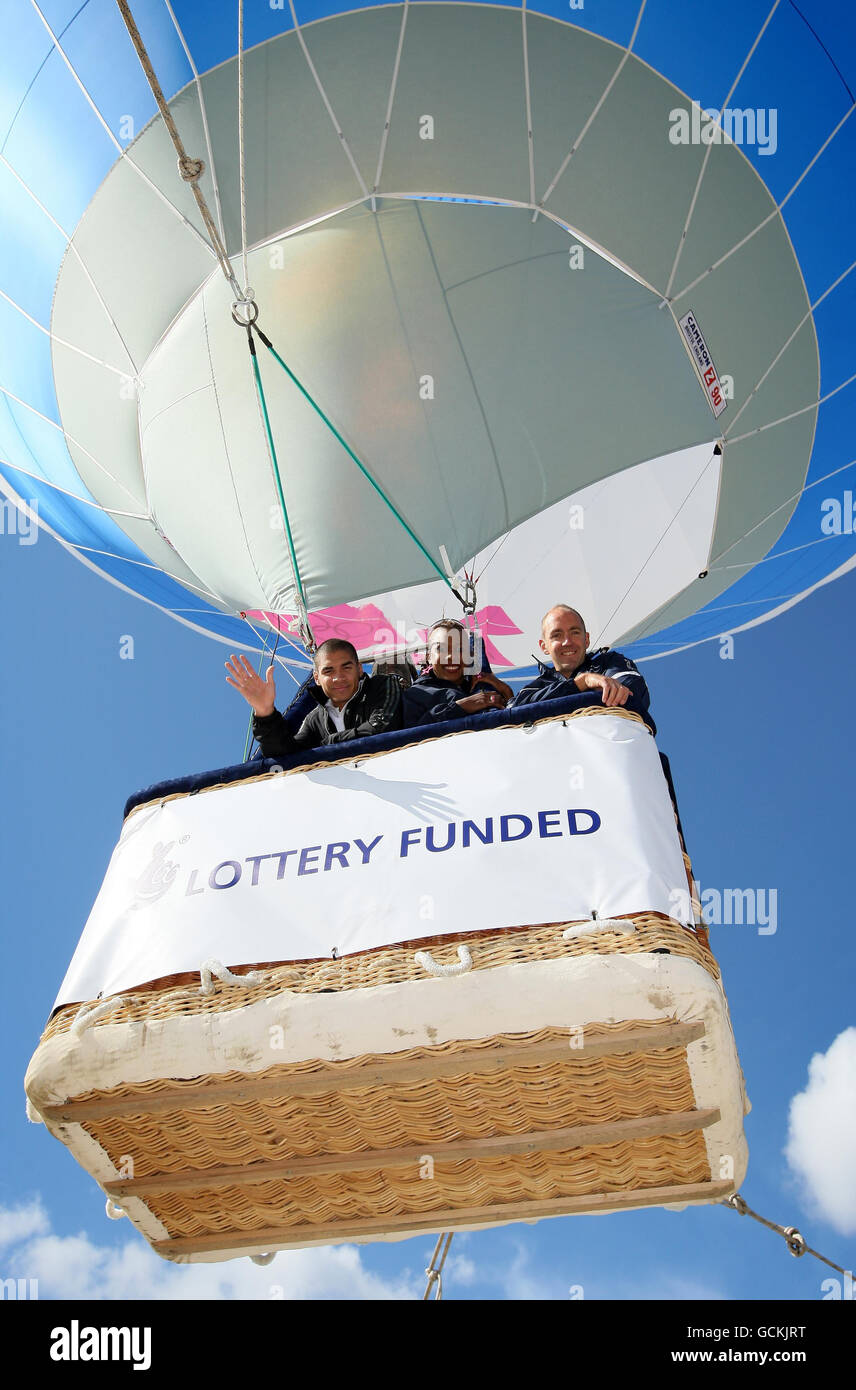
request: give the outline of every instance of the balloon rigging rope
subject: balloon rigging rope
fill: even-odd
[[[417,547],[440,579],[452,589],[450,578],[433,558],[428,550],[343,437],[329,418],[281,357],[257,323],[255,329],[262,341],[276,360],[348,454]]]
[[[238,135],[242,259],[244,292],[246,297],[248,281],[247,254],[246,197],[244,135],[244,45],[243,0],[238,0]]]
[[[243,0],[238,2],[238,126],[242,251],[244,290],[239,287],[218,230],[199,185],[199,179],[204,169],[203,161],[189,157],[161,88],[127,0],[117,0],[117,4],[161,115],[176,150],[181,177],[190,185],[223,272],[239,303],[245,303],[252,297],[247,288],[246,197],[244,147],[243,14]],[[285,526],[298,603],[301,637],[309,650],[314,646],[290,523],[285,502],[278,462],[252,334],[246,324],[257,391],[281,509]],[[455,586],[322,410],[273,347],[269,339],[257,328],[263,342],[337,439],[419,549],[439,578],[455,592]]]
[[[209,168],[217,212],[217,221],[221,236],[225,243],[225,234],[219,188],[203,90],[198,70],[174,11],[170,0],[164,0],[167,9],[195,81],[209,162]]]
[[[247,762],[253,741],[252,735],[253,713],[252,708],[249,715],[242,761]],[[263,640],[263,649],[260,655],[258,673],[261,678],[265,658],[268,651],[268,640],[266,634]],[[269,658],[272,664],[275,660],[277,648],[279,643],[280,632],[277,628],[275,644]]]
[[[714,558],[712,569],[721,568],[719,562],[746,539],[763,526],[773,517],[788,506],[802,498],[807,491],[827,481],[838,474],[852,468],[856,463],[856,457],[847,463],[812,481],[786,499],[775,508],[769,512],[757,523]]]
[[[605,623],[601,627],[593,646],[597,646],[609,625],[621,608],[642,574],[649,564],[660,547],[691,497],[702,480],[719,451],[719,446],[717,445],[679,506],[672,516],[653,548],[634,576],[618,603],[613,609]]]
[[[300,574],[290,521],[288,514],[274,440],[251,327],[247,324],[247,337],[255,383],[279,502],[285,528],[295,587],[300,636],[308,650],[314,650],[314,639],[309,622],[305,595]]]
[[[690,227],[696,208],[705,175],[713,149],[713,144],[708,142],[701,164],[694,192],[692,196],[663,297],[669,299],[678,268],[686,243]],[[743,75],[771,22],[781,1],[775,0],[768,14],[745,58],[722,104],[717,119],[719,123]]]
[[[237,282],[220,235],[198,182],[205,166],[202,160],[190,158],[187,153],[173,117],[157,78],[146,48],[132,15],[128,0],[116,0],[117,4],[163,120],[178,155],[178,166],[181,177],[189,184],[207,230],[209,239],[225,276],[240,303],[244,296]]]

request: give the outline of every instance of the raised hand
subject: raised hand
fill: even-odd
[[[228,683],[240,693],[252,707],[255,714],[261,717],[270,715],[275,709],[274,663],[269,666],[264,681],[242,654],[239,659],[233,654],[225,666],[228,673],[226,677]]]

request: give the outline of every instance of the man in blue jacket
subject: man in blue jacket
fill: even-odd
[[[522,688],[513,699],[514,707],[588,691],[602,690],[602,704],[608,706],[624,706],[632,695],[638,707],[647,711],[650,703],[650,695],[645,681],[634,663],[620,653],[604,648],[589,654],[590,636],[579,612],[561,603],[544,615],[539,645],[552,664],[539,663],[540,672],[537,678]]]

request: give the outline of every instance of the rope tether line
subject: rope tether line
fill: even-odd
[[[435,1282],[437,1286],[434,1302],[442,1299],[442,1270],[455,1232],[449,1232],[439,1235],[429,1266],[425,1272],[428,1280],[425,1292],[423,1296],[423,1301],[429,1301],[432,1286]],[[438,1263],[434,1266],[444,1240],[445,1244]]]
[[[797,1228],[782,1226],[767,1220],[751,1209],[739,1194],[735,1194],[719,1203],[738,1212],[741,1216],[748,1215],[769,1229],[782,1236],[785,1240],[789,1251],[793,1256],[798,1257],[808,1253],[844,1275],[851,1273],[808,1246],[804,1238]]]
[[[218,230],[199,185],[199,179],[205,168],[204,162],[188,155],[142,39],[131,12],[128,0],[117,0],[118,7],[167,130],[176,150],[180,176],[190,187],[204,222],[210,241],[226,279],[234,291],[238,303],[245,303],[245,294],[241,290],[230,263]]]

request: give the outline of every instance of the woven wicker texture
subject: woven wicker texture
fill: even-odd
[[[241,1072],[190,1081],[153,1082],[143,1087],[120,1087],[76,1097],[77,1102],[107,1098],[140,1099],[140,1113],[86,1121],[86,1128],[118,1165],[119,1155],[133,1153],[135,1176],[324,1153],[354,1153],[408,1145],[540,1130],[691,1110],[695,1102],[683,1048],[660,1048],[647,1051],[512,1067],[492,1075],[447,1076],[401,1085],[338,1090],[334,1087],[309,1096],[287,1096],[145,1114],[146,1103],[167,1091],[198,1095],[207,1083],[238,1085],[247,1079]],[[568,1043],[568,1031],[549,1027],[532,1033],[496,1036],[474,1042],[457,1042],[430,1049],[414,1048],[395,1053],[395,1060],[417,1060],[490,1049],[503,1042]],[[270,1068],[254,1075],[256,1080],[281,1079],[285,1091],[290,1077],[311,1075],[321,1070],[313,1064]],[[585,1031],[587,1040],[661,1027],[649,1019]],[[373,1054],[324,1067],[336,1076],[380,1059]]]
[[[424,969],[413,959],[417,950],[428,950],[442,963],[456,962],[456,944],[464,941],[471,950],[475,970],[568,957],[646,952],[662,948],[698,962],[717,980],[720,970],[704,936],[653,912],[626,917],[635,927],[635,933],[599,931],[563,941],[564,923],[435,936],[330,960],[232,966],[239,975],[252,969],[265,971],[264,982],[244,988],[219,986],[213,995],[201,995],[197,976],[158,982],[160,987],[124,993],[121,1004],[91,1026],[97,1028],[114,1023],[126,1023],[225,1012],[269,998],[284,990],[303,993],[367,988],[426,978]],[[80,1007],[75,1004],[58,1009],[46,1026],[43,1040],[68,1031]]]
[[[702,1133],[694,1132],[598,1146],[594,1148],[436,1163],[431,1179],[420,1178],[418,1166],[322,1175],[208,1190],[203,1187],[148,1196],[145,1203],[174,1237],[237,1232],[246,1234],[272,1227],[323,1225],[352,1220],[482,1206],[550,1198],[710,1181],[710,1171]]]
[[[695,1101],[684,1047],[668,1046],[596,1056],[573,1055],[566,1029],[548,1028],[530,1032],[400,1051],[394,1060],[425,1062],[479,1050],[488,1054],[500,1044],[559,1044],[568,1049],[562,1062],[515,1064],[494,1073],[435,1076],[404,1083],[339,1089],[334,1082],[345,1073],[383,1059],[371,1054],[339,1063],[301,1063],[256,1074],[254,1081],[281,1080],[284,1094],[246,1100],[145,1113],[159,1095],[180,1093],[199,1100],[206,1086],[247,1082],[243,1073],[122,1087],[77,1097],[77,1103],[139,1099],[139,1111],[80,1121],[118,1167],[126,1155],[134,1157],[134,1179],[241,1166],[245,1171],[227,1186],[207,1187],[202,1175],[197,1186],[145,1194],[143,1201],[175,1237],[380,1218],[378,1217],[711,1181],[702,1132],[660,1135],[523,1155],[487,1155],[464,1159],[438,1158],[430,1182],[420,1175],[418,1161],[332,1173],[304,1173],[258,1181],[259,1166],[300,1157],[358,1155],[418,1145],[428,1156],[435,1145],[694,1111]],[[586,1043],[663,1029],[661,1020],[630,1020],[586,1029]],[[289,1079],[332,1073],[331,1088],[308,1095],[288,1095]]]

